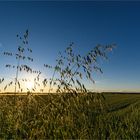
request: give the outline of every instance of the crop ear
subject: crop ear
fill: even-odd
[[[30,74],[37,74],[37,75],[39,74],[39,70],[33,70],[30,66],[30,64],[28,64],[27,66],[26,61],[32,62],[35,60],[29,55],[32,53],[32,49],[28,47],[28,41],[29,31],[27,28],[24,33],[22,34],[24,35],[16,34],[16,35],[18,42],[19,40],[19,45],[16,46],[18,46],[17,48],[17,52],[12,53],[12,52],[5,51],[3,54],[3,55],[8,57],[9,56],[15,57],[17,61],[17,65],[7,64],[4,66],[9,69],[12,68],[16,69],[15,70],[16,76],[17,77],[13,78],[13,82],[8,84],[8,86],[12,84],[13,83],[15,83],[15,94],[18,90],[23,91],[22,83],[27,82],[27,77],[24,79],[19,79],[19,73],[26,72],[24,73],[28,72]],[[5,79],[0,79],[0,83],[2,83],[4,80]],[[5,86],[4,89],[5,91],[7,88],[7,86]],[[22,60],[22,65],[21,63]],[[28,53],[29,52],[31,53]],[[36,73],[33,73],[34,72]]]

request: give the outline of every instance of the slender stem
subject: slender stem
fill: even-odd
[[[54,70],[50,83],[49,91],[48,92],[50,93],[52,85],[53,80],[55,75],[56,70]]]
[[[19,56],[17,64],[16,76],[15,79],[15,95],[17,91],[17,85],[18,77],[19,69],[20,59],[20,55],[21,53],[19,51]]]
[[[77,67],[77,68],[71,77],[68,83],[69,85],[72,79],[72,77],[74,77],[80,67]]]
[[[72,79],[72,76],[73,78],[80,67],[77,67],[73,74],[71,76],[68,82],[68,86],[69,85]],[[76,62],[71,68],[70,70],[71,70],[76,66]],[[68,74],[64,77],[62,78],[65,79],[66,78]],[[60,89],[62,86],[63,85],[60,85]]]

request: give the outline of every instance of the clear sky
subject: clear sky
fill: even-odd
[[[71,1],[67,2],[61,1],[63,2],[0,2],[0,53],[4,50],[14,51],[17,47],[16,34],[24,32],[28,28],[30,32],[30,45],[33,50],[33,55],[36,63],[33,64],[36,69],[40,69],[44,72],[43,64],[46,63],[54,64],[56,56],[59,50],[62,51],[72,40],[78,46],[80,54],[89,50],[99,43],[104,44],[117,43],[117,48],[111,53],[109,61],[105,61],[102,65],[102,68],[105,74],[95,74],[95,78],[96,84],[90,88],[97,90],[107,90],[140,91],[140,2],[82,2],[78,2]],[[13,60],[4,58],[3,54],[0,54],[0,77],[6,76],[8,77],[12,76],[12,72],[7,74],[6,70],[3,67],[4,64],[13,62]]]

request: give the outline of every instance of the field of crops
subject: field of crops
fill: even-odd
[[[3,139],[140,139],[140,94],[115,94],[105,93],[104,96],[102,94],[88,93],[83,94],[52,94],[37,96],[30,95],[26,96],[0,96],[0,138]]]

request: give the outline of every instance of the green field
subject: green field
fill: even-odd
[[[83,94],[53,94],[37,96],[30,95],[26,96],[0,96],[0,138],[3,139],[140,139],[140,94],[116,94],[104,93],[104,97],[102,94],[88,93]]]

